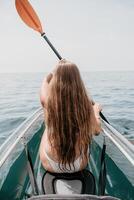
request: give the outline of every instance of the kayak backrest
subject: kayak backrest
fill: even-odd
[[[92,173],[88,170],[84,169],[84,170],[78,172],[72,173],[55,173],[45,172],[42,179],[42,190],[44,194],[95,194],[95,179]]]

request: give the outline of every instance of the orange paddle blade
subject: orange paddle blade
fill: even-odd
[[[42,28],[41,23],[36,13],[29,2],[27,1],[29,0],[16,0],[15,2],[16,8],[18,12],[18,13],[21,18],[28,26],[41,33],[42,35],[43,31]]]

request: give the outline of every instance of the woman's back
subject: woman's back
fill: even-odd
[[[48,92],[47,93],[47,100],[42,94],[41,100],[46,109],[45,121],[47,126],[47,134],[43,135],[40,151],[41,152],[44,152],[44,156],[40,153],[41,158],[42,162],[45,158],[44,164],[46,161],[50,168],[52,161],[58,163],[60,171],[72,171],[72,166],[79,161],[79,168],[74,166],[74,170],[79,170],[82,168],[84,168],[88,161],[88,154],[87,156],[88,147],[91,141],[93,133],[95,132],[95,129],[99,127],[100,131],[100,122],[94,111],[91,99],[88,96],[82,80],[78,69],[76,65],[72,63],[62,60],[58,64],[52,75],[50,80],[46,83]],[[44,86],[42,90],[45,90]],[[48,167],[44,165],[45,168]]]
[[[76,142],[75,153],[76,156],[74,162],[70,164],[71,168],[71,170],[67,164],[66,168],[67,166],[66,170],[62,164],[61,165],[59,168],[59,158],[57,154],[56,149],[53,144],[49,141],[47,134],[47,130],[45,130],[44,134],[44,138],[42,138],[42,143],[40,148],[43,148],[43,153],[42,157],[43,163],[47,164],[47,169],[48,171],[60,173],[65,172],[72,172],[79,171],[84,168],[86,167],[88,161],[86,160],[85,159],[83,163],[82,160],[82,159],[78,146],[78,142]],[[87,152],[88,154],[88,151]]]

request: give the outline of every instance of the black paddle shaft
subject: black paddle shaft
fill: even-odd
[[[52,44],[48,38],[45,33],[42,33],[41,35],[46,41],[51,48],[59,59],[60,61],[62,58],[58,52]]]
[[[111,124],[109,122],[103,114],[104,113],[100,112],[100,117],[109,124]]]

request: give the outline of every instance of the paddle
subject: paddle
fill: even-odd
[[[30,27],[41,34],[41,35],[46,41],[51,48],[59,59],[60,61],[62,58],[58,52],[47,37],[45,32],[44,32],[40,21],[36,13],[29,2],[27,1],[29,0],[15,0],[16,9],[17,9],[19,15],[24,22],[25,23]],[[106,119],[102,113],[100,113],[101,118],[107,122],[108,123],[109,123],[107,119]]]
[[[16,0],[15,2],[16,8],[18,12],[18,13],[21,18],[27,25],[41,34],[41,35],[46,41],[57,56],[61,61],[62,58],[58,52],[47,37],[45,33],[46,32],[43,32],[42,26],[38,17],[36,13],[29,2],[27,1],[29,0]]]

